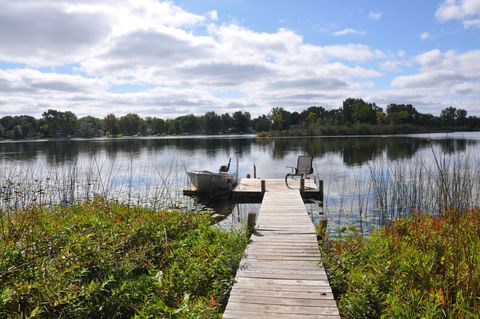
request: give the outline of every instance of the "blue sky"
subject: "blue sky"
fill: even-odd
[[[77,114],[103,116],[111,112],[121,115],[132,111],[147,116],[172,117],[189,113],[249,111],[255,116],[269,111],[272,107],[281,106],[293,111],[316,105],[337,109],[347,97],[358,97],[385,107],[391,103],[411,103],[420,111],[438,114],[442,108],[452,105],[467,109],[470,114],[480,115],[480,0],[369,1],[365,0],[320,1],[186,0],[171,1],[141,0],[0,1],[0,116],[8,114],[29,114],[38,116],[48,108],[73,111]]]

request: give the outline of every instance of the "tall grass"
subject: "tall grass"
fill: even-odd
[[[88,200],[96,196],[114,200],[124,203],[146,206],[155,209],[167,207],[181,203],[184,199],[181,192],[182,186],[186,185],[187,181],[182,162],[172,157],[170,161],[147,166],[135,166],[132,159],[127,163],[117,163],[113,161],[101,161],[94,157],[88,160],[53,166],[36,164],[28,165],[8,166],[4,165],[0,167],[0,211],[17,210],[26,208],[32,205],[38,205],[71,204],[75,201]]]
[[[373,199],[378,225],[385,227],[374,231],[366,238],[354,226],[349,233],[345,232],[336,238],[330,238],[324,245],[324,260],[342,315],[347,318],[480,318],[480,204],[480,171],[478,160],[460,155],[439,155],[432,149],[431,156],[412,163],[376,161],[369,166],[371,193],[365,193],[365,197]]]
[[[234,232],[211,226],[212,222],[210,214],[204,213],[187,214],[169,210],[159,211],[108,201],[98,197],[82,203],[65,206],[42,207],[37,206],[17,211],[4,226],[0,240],[0,318],[217,318],[227,300],[229,290],[233,283],[235,272],[246,245],[246,235],[239,231]]]
[[[393,163],[377,162],[369,166],[374,200],[381,225],[385,225],[396,219],[413,215],[420,212],[426,212],[437,215],[447,210],[453,209],[460,212],[470,208],[474,208],[479,205],[480,193],[480,167],[473,165],[471,158],[458,155],[453,157],[439,156],[432,151],[432,157],[428,160],[421,158],[407,165],[402,162]]]

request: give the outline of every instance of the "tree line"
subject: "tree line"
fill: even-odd
[[[164,119],[156,117],[148,117],[142,118],[137,114],[131,113],[118,117],[112,113],[102,118],[87,116],[79,118],[74,113],[69,111],[63,112],[51,109],[43,113],[41,118],[37,119],[29,115],[11,116],[6,116],[0,119],[0,138],[13,139],[117,136],[182,135],[205,134],[238,134],[258,132],[282,131],[291,132],[296,131],[306,135],[318,133],[321,129],[330,128],[346,127],[361,128],[377,128],[376,132],[381,132],[381,128],[389,126],[394,131],[402,126],[422,128],[429,131],[445,129],[456,129],[475,130],[480,129],[480,117],[468,115],[466,110],[457,108],[451,106],[443,109],[439,116],[418,112],[412,104],[391,104],[387,106],[385,111],[374,103],[369,103],[357,98],[349,98],[344,101],[342,106],[336,109],[327,109],[321,106],[312,106],[300,112],[291,112],[282,107],[275,107],[266,115],[252,118],[249,112],[237,111],[231,114],[227,113],[221,114],[211,111],[199,116],[192,114],[185,115],[170,119]]]

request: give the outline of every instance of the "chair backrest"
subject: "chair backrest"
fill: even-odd
[[[313,172],[312,161],[313,163],[313,157],[309,156],[303,156],[303,155],[298,157],[297,165],[296,174],[312,174]]]

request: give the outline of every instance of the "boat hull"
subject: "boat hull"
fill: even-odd
[[[220,173],[215,173],[208,171],[193,171],[187,173],[191,182],[198,192],[206,193],[210,192],[223,191],[231,191],[236,184],[236,174]]]

